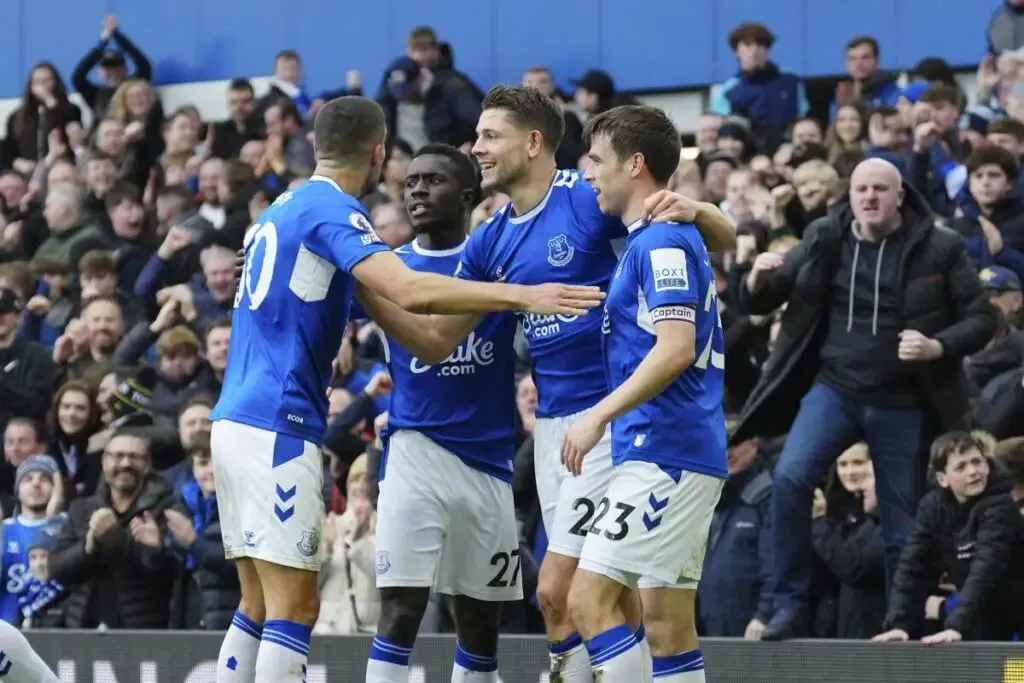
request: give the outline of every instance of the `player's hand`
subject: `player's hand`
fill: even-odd
[[[942,343],[928,337],[916,330],[903,330],[899,335],[898,356],[901,361],[931,361],[940,358],[943,353]]]
[[[145,546],[158,549],[161,545],[160,532],[155,520],[150,512],[146,511],[143,515],[134,517],[130,522],[129,529],[134,540],[138,543]]]
[[[523,287],[524,300],[521,308],[528,312],[537,314],[579,316],[585,315],[589,309],[599,306],[606,295],[597,287],[549,283],[541,285]]]
[[[601,439],[605,432],[607,425],[603,423],[588,413],[577,420],[567,431],[561,450],[561,462],[573,476],[581,475],[584,458]]]
[[[111,14],[106,14],[103,19],[101,34],[101,40],[109,40],[118,29],[118,23],[116,17]]]
[[[695,222],[701,203],[677,193],[666,190],[659,190],[644,201],[643,218],[648,221],[691,223]]]
[[[167,509],[164,514],[167,523],[167,527],[173,538],[180,544],[185,547],[190,547],[195,541],[197,537],[196,531],[191,521],[184,515],[178,511],[173,509]]]
[[[102,542],[117,527],[117,519],[116,515],[111,508],[102,508],[95,511],[90,518],[89,525],[89,530],[93,535],[96,540]]]
[[[363,391],[372,398],[379,398],[385,396],[390,393],[393,387],[392,379],[388,373],[383,371],[375,374],[367,384]]]

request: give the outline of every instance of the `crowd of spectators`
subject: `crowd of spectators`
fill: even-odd
[[[762,24],[741,24],[727,38],[737,60],[737,74],[717,88],[672,181],[671,189],[718,204],[739,226],[736,252],[714,255],[725,340],[730,477],[714,518],[698,608],[702,635],[774,639],[802,636],[855,638],[1010,639],[1021,631],[1024,566],[1024,343],[1021,336],[1024,247],[1021,158],[1024,153],[1024,52],[1003,27],[1024,2],[1012,0],[993,25],[993,50],[977,67],[978,92],[964,93],[941,57],[927,58],[903,76],[882,69],[883,46],[867,35],[850,40],[828,117],[811,118],[802,80],[771,62],[772,32]],[[164,111],[145,53],[107,16],[99,39],[70,76],[90,115],[71,102],[62,75],[48,62],[33,66],[0,146],[0,496],[4,519],[0,617],[26,627],[225,629],[238,602],[238,582],[221,546],[209,445],[209,417],[225,370],[235,289],[234,256],[250,223],[279,193],[307,180],[314,164],[308,125],[327,98],[364,92],[361,75],[351,71],[335,93],[304,91],[301,55],[285,49],[276,55],[269,92],[259,98],[244,78],[226,86],[227,121],[204,121],[195,106]],[[391,385],[373,324],[350,324],[336,358],[325,452],[323,605],[316,633],[373,633],[380,610],[373,581],[376,474]],[[364,201],[382,238],[394,247],[413,238],[403,200],[405,170],[415,150],[430,142],[470,148],[483,92],[454,65],[452,47],[421,26],[372,92],[386,112],[391,140],[383,181]],[[517,384],[520,448],[514,484],[528,599],[505,610],[508,632],[542,632],[530,582],[546,548],[531,468],[536,389],[525,370]],[[601,70],[581,75],[570,97],[560,91],[550,70],[537,65],[521,77],[565,106],[566,135],[557,153],[562,168],[586,163],[581,131],[587,117],[629,100]],[[894,186],[860,177],[862,205],[852,208],[848,193],[855,168],[871,157],[891,163],[903,180]],[[451,629],[445,600],[438,596],[423,623],[424,632]],[[850,217],[889,211],[889,230],[876,234]],[[492,193],[473,211],[471,230],[507,199]],[[46,531],[13,543],[30,526]]]

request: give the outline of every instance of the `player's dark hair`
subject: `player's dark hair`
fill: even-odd
[[[624,105],[609,110],[591,119],[584,130],[584,143],[588,148],[595,137],[606,136],[618,156],[624,159],[640,153],[644,158],[646,167],[655,181],[661,185],[666,184],[679,166],[681,149],[681,138],[674,124],[660,108],[644,105]]]
[[[553,153],[560,145],[565,129],[564,116],[558,104],[535,88],[519,86],[496,85],[488,92],[482,104],[482,110],[501,109],[506,110],[517,126],[540,132],[548,149]]]
[[[327,102],[316,117],[314,124],[314,144],[318,161],[342,167],[358,167],[366,163],[375,147],[383,142],[386,134],[386,125],[383,109],[374,101],[360,96],[344,96]]]
[[[468,156],[455,147],[446,144],[432,143],[423,146],[415,154],[413,158],[430,155],[444,156],[452,161],[456,169],[458,184],[464,189],[471,189],[473,193],[473,204],[479,203],[481,197],[480,178],[476,167]]]

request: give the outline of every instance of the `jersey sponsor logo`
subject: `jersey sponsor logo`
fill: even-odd
[[[650,251],[650,259],[654,277],[655,291],[679,290],[684,291],[689,289],[685,253],[682,249],[674,248],[659,248]]]
[[[527,339],[539,339],[551,337],[561,333],[561,324],[574,322],[581,316],[535,314],[531,313],[519,313],[522,324],[522,330]]]
[[[475,331],[470,333],[466,340],[455,349],[452,354],[437,366],[437,376],[458,376],[475,374],[477,368],[491,365],[494,360],[494,343],[476,335]],[[435,366],[424,364],[413,356],[410,362],[410,371],[414,374],[423,374]]]
[[[563,267],[570,263],[574,255],[575,251],[573,246],[569,241],[565,234],[560,234],[547,241],[548,251],[547,262],[555,267]]]
[[[32,576],[29,566],[23,562],[18,562],[11,565],[7,571],[5,584],[6,592],[10,595],[19,595],[28,584]]]
[[[606,335],[611,333],[611,323],[609,314],[606,308],[603,313],[602,320],[602,334]]]
[[[696,323],[696,312],[693,307],[685,306],[671,305],[656,308],[650,312],[653,324],[665,320],[672,320]]]
[[[305,556],[310,557],[315,556],[319,549],[319,536],[316,532],[310,531],[304,531],[296,545],[299,552]]]

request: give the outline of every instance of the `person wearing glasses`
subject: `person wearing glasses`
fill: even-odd
[[[139,428],[123,427],[114,432],[101,456],[102,480],[94,496],[73,500],[68,511],[69,522],[62,530],[49,557],[52,576],[67,588],[66,621],[67,628],[158,629],[167,628],[169,617],[169,601],[176,562],[170,551],[162,547],[150,548],[134,540],[130,529],[133,521],[163,520],[165,511],[175,503],[173,491],[163,477],[151,470],[150,440]]]

